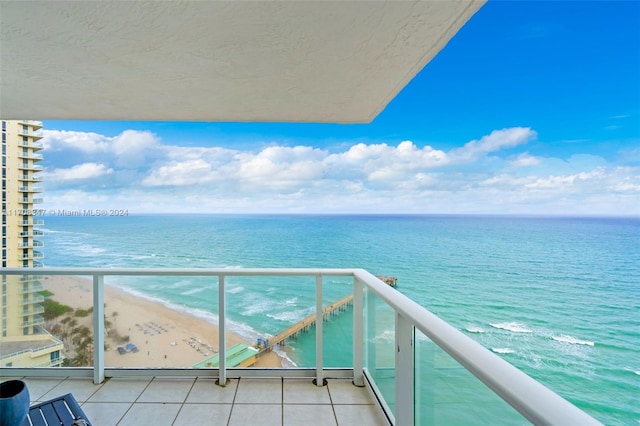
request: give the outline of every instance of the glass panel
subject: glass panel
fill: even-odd
[[[323,277],[323,303],[325,314],[325,320],[323,326],[323,367],[328,368],[352,368],[353,364],[353,278],[339,277]]]
[[[243,339],[242,343],[259,348],[260,352],[257,362],[251,366],[263,368],[275,368],[296,366],[303,367],[315,367],[315,328],[300,324],[315,312],[315,277],[228,277],[226,281],[227,301],[227,328],[229,332],[236,333]],[[264,351],[265,346],[269,349]]]
[[[91,307],[92,292],[89,287],[88,293],[78,294],[73,289],[74,281],[68,277],[56,276],[47,277],[39,275],[10,275],[0,277],[2,288],[2,314],[0,324],[2,335],[0,339],[0,366],[15,367],[52,367],[64,365],[90,366],[93,348],[91,337],[93,332],[90,314],[86,309]]]
[[[524,425],[530,423],[445,352],[420,332],[416,329],[415,334],[416,349],[415,358],[415,406],[416,425],[482,425],[493,424]]]
[[[395,415],[395,314],[392,308],[366,287],[364,291],[365,317],[364,332],[365,338],[365,356],[364,365],[373,379],[375,385],[391,411]]]
[[[218,304],[217,277],[143,276],[106,276],[105,281],[105,367],[140,367],[144,368],[177,367],[183,368],[211,366],[212,359],[218,354],[218,323],[217,308]]]

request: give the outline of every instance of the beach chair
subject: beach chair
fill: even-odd
[[[74,426],[91,426],[91,424],[72,394],[68,394],[31,406],[27,417],[21,426],[46,426],[51,425]]]

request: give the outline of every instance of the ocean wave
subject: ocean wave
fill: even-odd
[[[496,353],[503,354],[512,354],[516,352],[512,349],[508,348],[492,348],[491,350]]]
[[[80,245],[75,247],[76,249],[74,251],[76,255],[85,257],[91,257],[97,254],[101,254],[105,252],[106,250],[102,248],[97,247],[87,244],[82,244]]]
[[[282,359],[282,363],[281,367],[286,368],[297,368],[297,364],[291,359],[285,351],[278,349],[273,348],[275,349],[272,350],[279,355]]]
[[[290,310],[276,313],[272,313],[266,314],[266,316],[275,320],[286,322],[291,322],[298,321],[304,318],[309,315],[313,312],[313,308],[304,308],[306,309]]]
[[[229,294],[236,294],[242,292],[244,289],[244,287],[240,286],[235,286],[237,287],[233,287],[226,289],[225,288],[225,292]]]
[[[374,342],[395,342],[395,331],[393,330],[386,330],[380,334],[376,335],[373,339],[370,339]]]
[[[291,306],[296,305],[298,301],[298,298],[296,297],[292,297],[294,298],[288,299],[285,302],[286,305]]]
[[[482,328],[477,326],[470,326],[466,328],[466,331],[472,333],[483,333],[487,332]]]
[[[571,336],[565,335],[561,335],[559,336],[552,336],[551,338],[556,341],[564,343],[580,345],[594,346],[594,342],[578,339]]]
[[[206,288],[200,287],[201,288],[196,288],[188,290],[185,291],[180,293],[182,295],[191,295],[199,293],[206,290]]]
[[[517,322],[505,322],[503,323],[490,323],[490,327],[491,326],[497,329],[501,329],[509,331],[516,333],[532,333],[533,331],[522,324]]]

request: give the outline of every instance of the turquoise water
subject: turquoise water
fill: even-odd
[[[375,274],[397,276],[399,290],[606,424],[640,424],[640,408],[637,403],[640,392],[640,219],[602,219],[405,216],[132,216],[128,217],[47,217],[45,224],[45,266],[140,267],[362,267]],[[268,333],[273,335],[314,311],[314,279],[228,279],[228,312],[234,330],[252,339]],[[117,284],[214,320],[216,293],[206,280],[176,277],[164,279],[137,278],[120,280]],[[301,366],[313,364],[313,336],[302,336],[286,352],[293,362]],[[325,327],[338,347],[349,344],[349,315],[334,318]],[[323,296],[327,303],[351,292],[349,279],[327,279]],[[328,351],[326,365],[340,365],[345,351]]]

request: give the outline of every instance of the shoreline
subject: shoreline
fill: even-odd
[[[105,307],[105,367],[146,367],[150,368],[169,367],[188,368],[211,357],[218,353],[219,330],[218,326],[199,317],[172,309],[159,302],[136,296],[106,283],[104,287]],[[75,309],[87,309],[93,306],[92,282],[88,278],[71,276],[45,276],[41,281],[44,288],[52,293],[50,299]],[[274,352],[262,354],[254,366],[264,368],[280,368],[284,359]],[[227,330],[226,342],[227,348],[240,343],[252,346],[254,342],[249,342],[238,335]],[[70,317],[76,320],[78,326],[85,326],[92,330],[92,316],[77,317],[72,314]],[[118,346],[125,348],[126,342],[131,342],[138,350],[119,353]],[[54,320],[47,321],[47,326],[56,325],[61,326],[61,320],[70,314],[66,314]],[[75,345],[65,340],[65,349]]]

